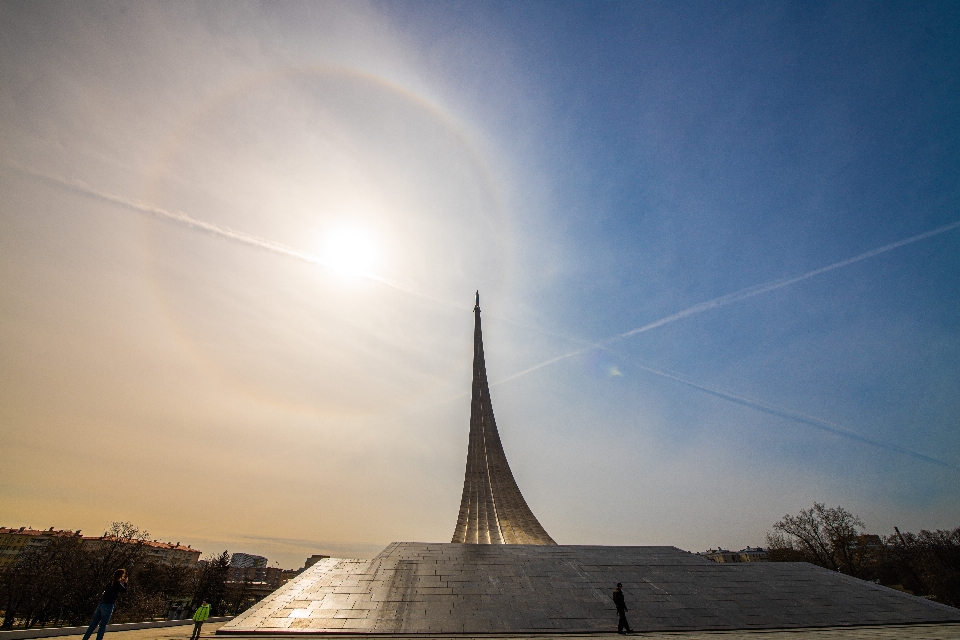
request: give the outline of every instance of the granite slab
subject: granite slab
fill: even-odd
[[[479,634],[592,633],[616,631],[617,617],[611,594],[617,582],[622,583],[634,632],[745,629],[776,629],[960,622],[960,610],[805,563],[716,563],[673,547],[660,546],[486,545],[394,542],[371,560],[324,559],[218,630],[218,634]]]

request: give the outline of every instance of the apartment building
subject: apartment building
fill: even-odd
[[[56,537],[78,537],[84,549],[93,549],[117,543],[117,539],[109,536],[90,537],[82,536],[80,531],[56,530],[52,527],[46,530],[35,530],[28,527],[10,528],[0,526],[0,569],[15,564],[21,553],[30,549],[44,546]],[[170,543],[153,540],[142,542],[144,557],[165,564],[196,565],[201,554],[200,550],[192,549],[189,545],[183,546],[179,543]]]
[[[56,530],[52,527],[46,530],[35,530],[28,527],[11,528],[5,527],[0,527],[0,569],[7,566],[14,564],[21,553],[29,549],[43,546],[56,537],[80,537],[80,531]]]
[[[719,563],[750,562],[769,562],[769,557],[766,551],[762,548],[754,548],[748,547],[739,551],[731,551],[720,548],[708,550],[697,554]]]
[[[143,559],[152,560],[162,564],[173,565],[184,565],[195,566],[198,562],[202,552],[197,549],[192,549],[190,545],[183,546],[179,542],[175,543],[164,542],[155,540],[146,540],[141,543],[129,542],[131,543],[121,541],[122,544],[142,544]],[[119,540],[112,536],[101,536],[97,537],[84,537],[83,542],[85,548],[94,549],[116,544]]]

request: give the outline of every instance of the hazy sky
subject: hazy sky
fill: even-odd
[[[480,289],[488,372],[502,441],[521,490],[545,529],[561,544],[671,544],[690,550],[758,545],[774,520],[819,501],[852,509],[875,533],[960,526],[960,92],[960,6],[948,4],[668,2],[0,3],[0,525],[71,528],[98,535],[113,520],[129,520],[160,538],[201,548],[259,553],[290,568],[312,553],[369,557],[391,541],[449,541],[456,521],[467,449],[474,290]]]

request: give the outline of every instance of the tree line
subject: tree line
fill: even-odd
[[[774,524],[773,530],[767,534],[767,551],[771,561],[805,561],[831,570],[896,588],[955,607],[960,607],[960,529],[930,531],[922,530],[918,533],[902,533],[895,527],[893,533],[885,536],[866,535],[863,520],[841,507],[832,508],[815,502],[813,508],[802,510],[796,515],[786,515]]]
[[[230,557],[227,551],[193,564],[168,564],[149,557],[144,553],[149,534],[130,523],[118,522],[112,524],[102,543],[92,547],[83,544],[79,536],[56,536],[43,545],[20,552],[15,563],[0,570],[0,606],[2,613],[1,630],[47,626],[87,626],[105,587],[117,568],[125,568],[129,576],[129,591],[119,599],[110,623],[136,622],[168,617],[173,608],[188,618],[204,599],[211,604],[213,616],[236,614],[253,604],[246,583],[228,582]]]

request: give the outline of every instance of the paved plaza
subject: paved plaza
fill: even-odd
[[[635,633],[631,637],[661,640],[960,640],[960,623],[951,624],[842,628],[760,631],[680,632],[665,632]],[[112,632],[106,636],[106,640],[188,640],[193,626],[183,626],[140,630]],[[524,635],[516,640],[596,640],[602,638],[610,638],[609,634],[597,635]],[[214,632],[222,623],[205,624],[201,638],[208,640],[213,640]],[[423,636],[421,640],[445,640],[451,636]],[[63,636],[61,640],[79,640],[82,636]],[[455,640],[473,640],[468,636],[456,636]],[[512,636],[496,636],[497,640],[511,640]],[[349,640],[352,636],[337,636],[343,640]],[[477,640],[492,640],[488,637],[481,637]]]

